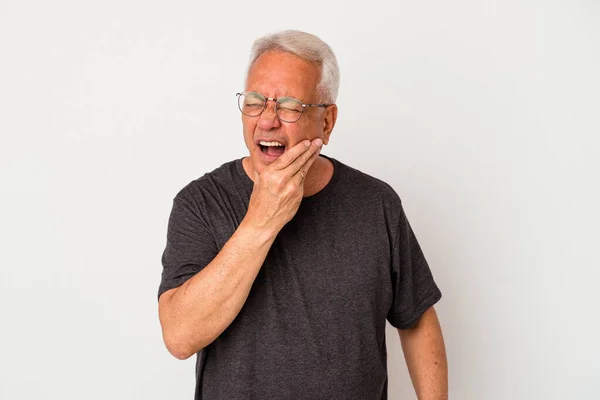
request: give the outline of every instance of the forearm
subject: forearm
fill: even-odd
[[[179,359],[186,359],[215,340],[232,322],[240,311],[247,298],[253,283],[261,267],[276,236],[275,232],[268,231],[244,220],[212,262],[178,288],[165,292],[159,301],[159,313],[165,343],[170,352]]]
[[[425,312],[417,324],[412,328],[404,330],[398,330],[400,337],[405,358],[412,382],[419,400],[444,400],[448,398],[448,368],[445,347],[441,328],[434,308],[432,307]]]

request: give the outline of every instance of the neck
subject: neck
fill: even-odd
[[[322,190],[329,182],[333,174],[333,165],[330,160],[320,156],[319,155],[309,170],[304,183],[304,197],[312,196]]]

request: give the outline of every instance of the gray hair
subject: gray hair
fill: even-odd
[[[320,81],[317,86],[317,91],[319,98],[318,102],[331,103],[335,103],[338,94],[340,75],[336,57],[329,45],[316,36],[308,33],[296,30],[286,30],[264,36],[254,41],[250,56],[250,60],[246,76],[246,81],[251,67],[261,54],[267,51],[273,50],[291,53],[316,64],[321,67]]]

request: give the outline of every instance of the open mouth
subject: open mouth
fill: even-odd
[[[282,155],[285,151],[286,147],[282,144],[278,142],[265,142],[261,141],[259,144],[262,153],[268,156],[273,157],[278,157]]]

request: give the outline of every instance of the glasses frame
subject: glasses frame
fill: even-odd
[[[287,96],[278,98],[273,98],[267,97],[260,93],[253,91],[248,92],[244,92],[236,93],[238,100],[238,107],[242,114],[252,117],[257,117],[261,115],[267,107],[267,102],[270,100],[275,102],[275,114],[277,118],[284,122],[293,123],[298,121],[302,116],[307,108],[312,107],[318,107],[325,108],[333,104],[304,104],[301,100],[291,97]],[[297,101],[301,104],[302,108],[299,117],[295,120],[291,121],[280,118],[278,112],[278,100],[282,99],[289,99]],[[254,115],[247,114],[243,112],[240,103],[240,96],[244,96],[250,93],[255,93],[261,96],[265,99],[264,104],[262,110],[258,114]]]

